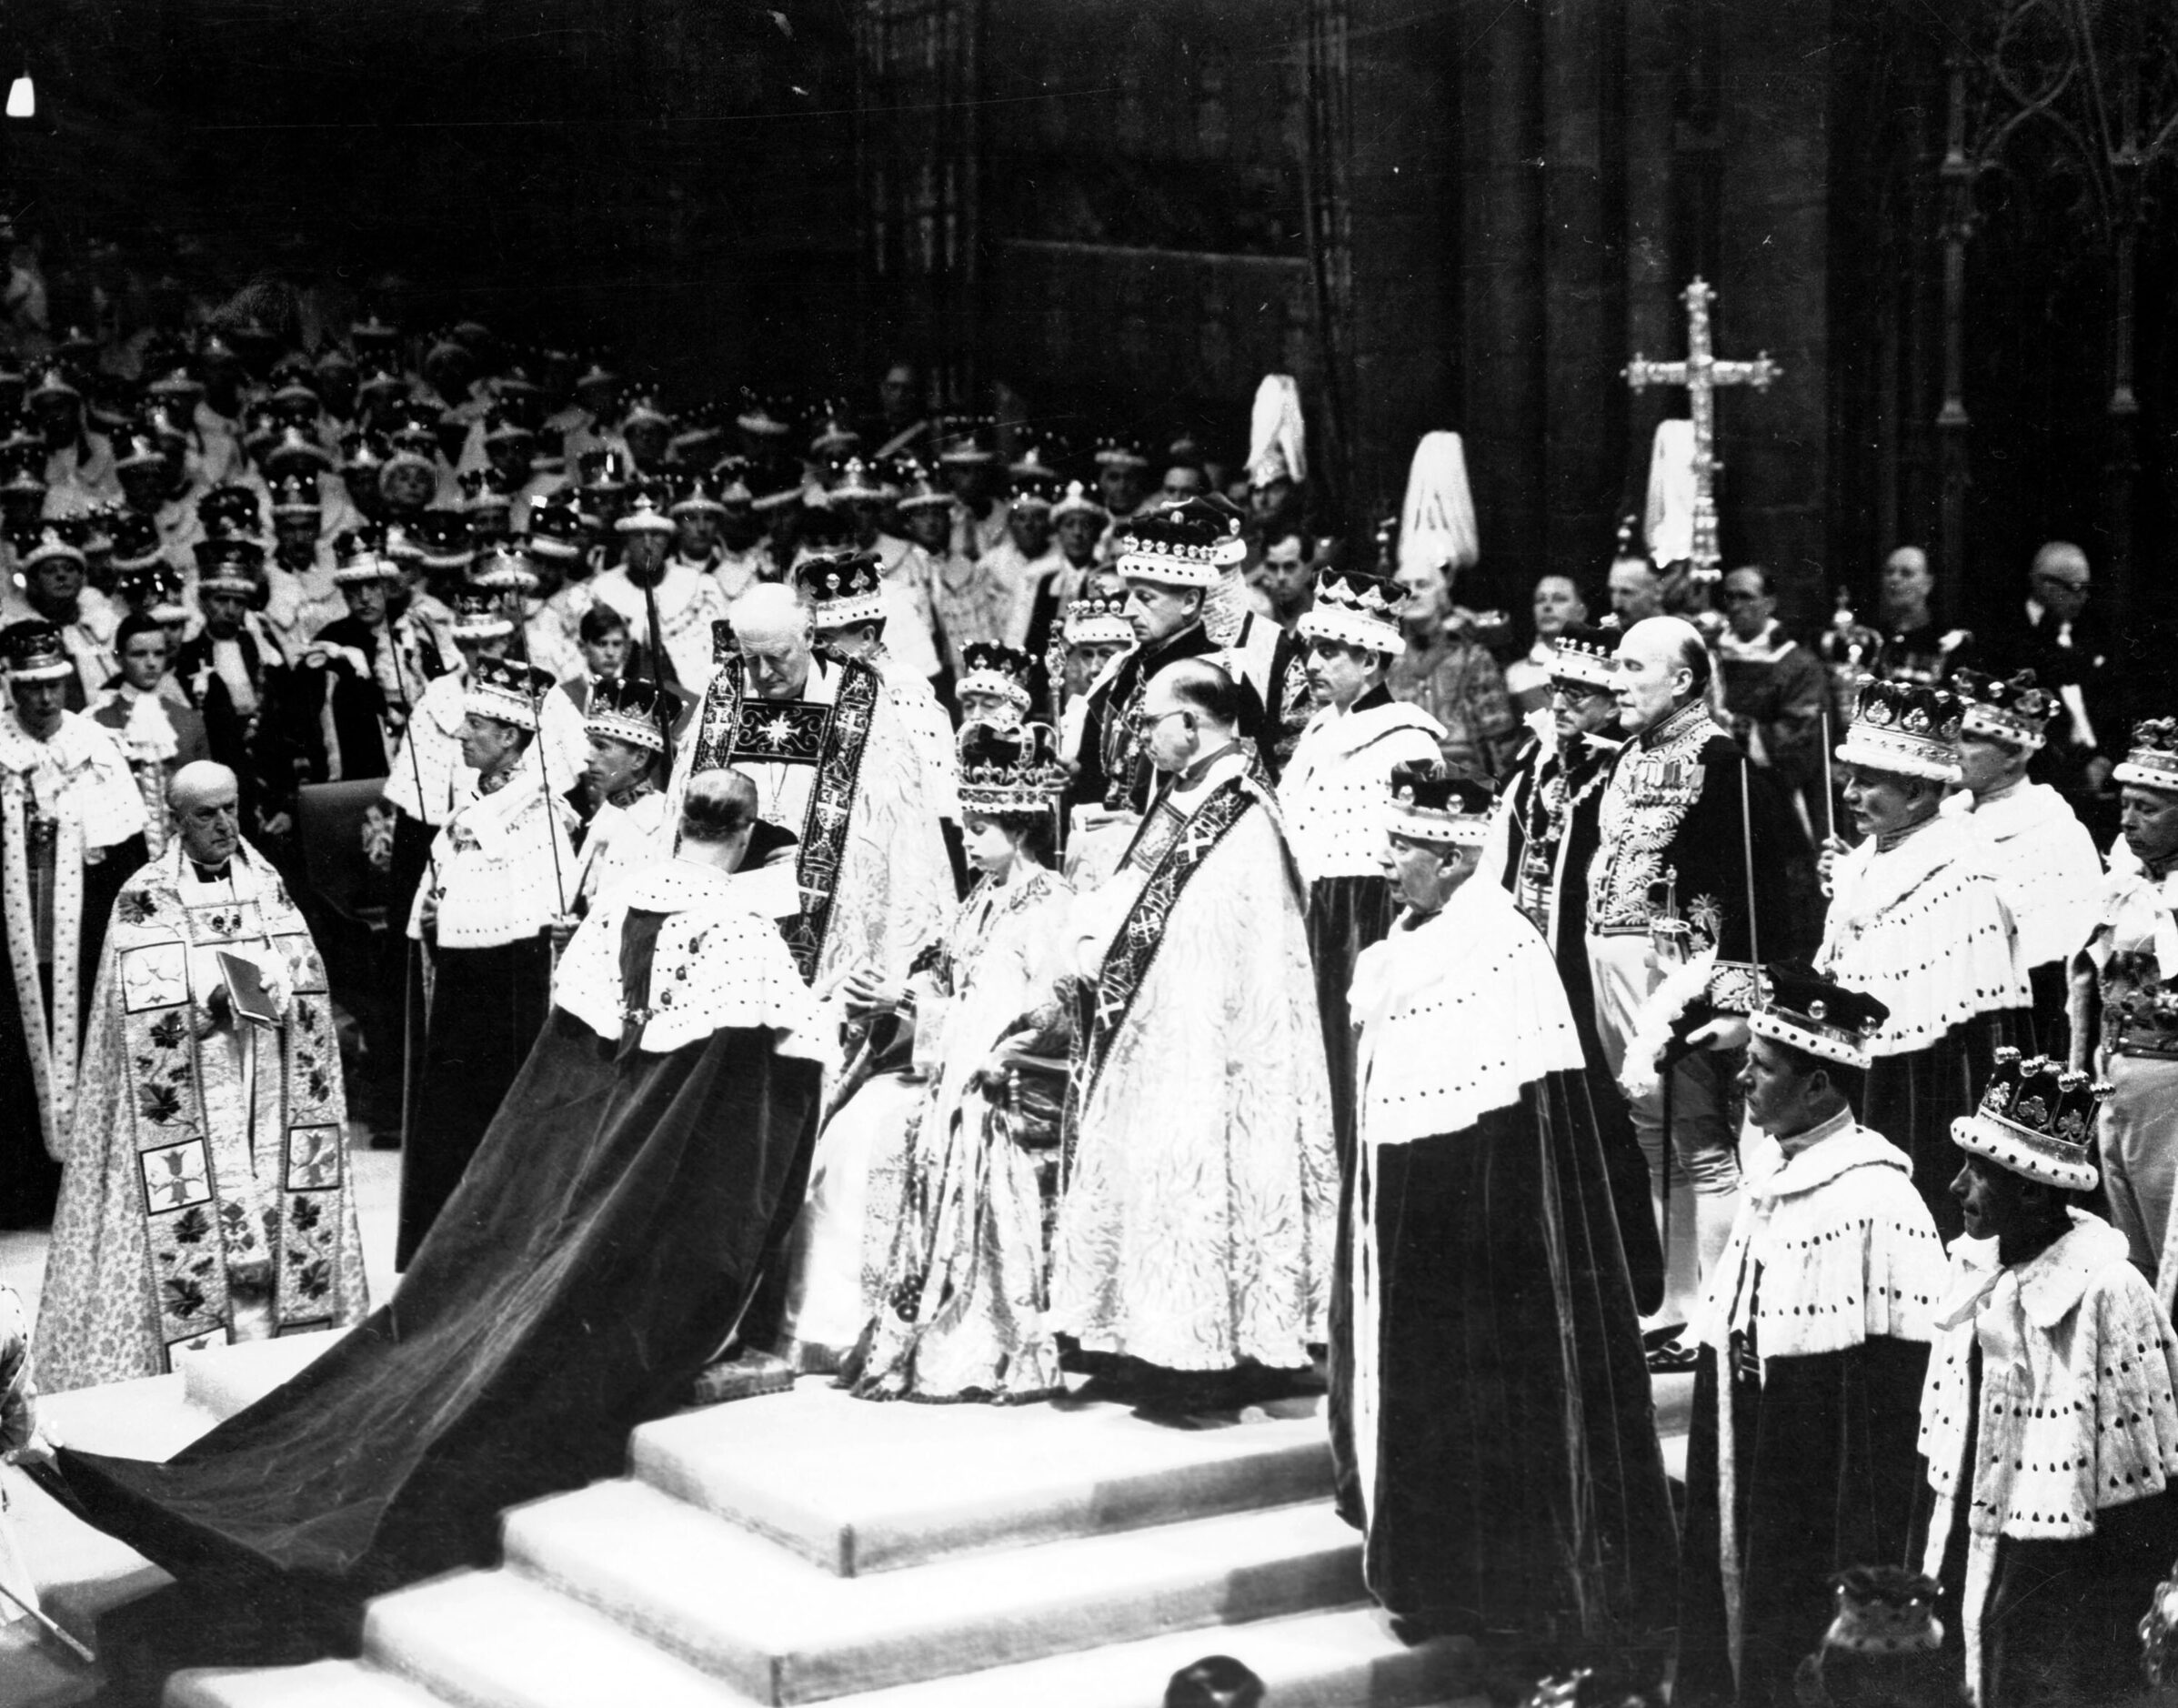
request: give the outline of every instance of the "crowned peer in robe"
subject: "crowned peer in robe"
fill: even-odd
[[[546,775],[539,728],[542,707],[559,698],[548,672],[503,658],[479,658],[469,676],[460,744],[466,776],[475,777],[431,847],[428,870],[415,899],[407,932],[428,949],[427,1011],[421,1060],[411,1075],[415,1095],[406,1123],[396,1267],[405,1267],[455,1188],[537,1036],[549,1007],[553,932],[569,910],[575,864],[567,832],[573,815]]]
[[[2038,685],[2031,669],[2002,679],[1964,668],[1954,671],[1950,685],[1962,700],[1959,759],[1963,788],[1945,799],[1944,812],[1968,815],[2014,924],[2032,1001],[2022,1046],[2056,1058],[2068,1058],[2071,960],[2092,935],[2103,869],[2092,835],[2063,796],[2047,783],[2028,780],[2028,765],[2043,749],[2062,701]]]
[[[1199,497],[1114,525],[1118,572],[1125,587],[1125,612],[1136,646],[1090,692],[1069,802],[1078,809],[1073,842],[1093,839],[1098,851],[1088,857],[1087,869],[1098,877],[1109,870],[1149,799],[1159,774],[1139,744],[1143,704],[1150,679],[1171,661],[1213,655],[1221,649],[1206,627],[1211,598],[1247,554],[1237,513]],[[1079,864],[1083,857],[1070,847],[1069,861]]]
[[[1747,1182],[1724,1256],[1708,1283],[1692,1327],[1701,1350],[1688,1457],[1688,1503],[1681,1544],[1680,1652],[1673,1702],[1795,1708],[1795,1669],[1829,1617],[1835,1577],[1857,1566],[1904,1561],[1914,1512],[1915,1441],[1936,1301],[1944,1288],[1944,1253],[1903,1151],[1856,1120],[1853,1107],[1870,1061],[1864,1047],[1887,1018],[1881,1003],[1812,975],[1803,964],[1767,966],[1741,1080],[1751,1130],[1741,1140]]]
[[[582,834],[577,869],[569,889],[578,908],[587,912],[601,894],[628,874],[672,856],[674,837],[661,779],[671,703],[658,684],[642,678],[602,678],[593,688],[584,725],[590,749],[582,777],[597,804]]]
[[[1298,631],[1306,645],[1306,674],[1314,707],[1279,782],[1278,799],[1296,862],[1309,888],[1309,934],[1330,1075],[1342,1171],[1351,1167],[1351,1031],[1344,999],[1357,955],[1385,934],[1395,910],[1390,886],[1380,867],[1384,792],[1394,766],[1435,764],[1443,728],[1428,712],[1392,698],[1384,682],[1390,660],[1406,649],[1396,614],[1397,592],[1378,577],[1331,570],[1318,575],[1313,605],[1299,618]]]
[[[784,926],[797,963],[821,993],[858,966],[899,977],[917,950],[939,931],[956,896],[938,819],[915,737],[875,668],[817,648],[812,608],[783,585],[752,587],[736,605],[732,628],[720,625],[721,657],[704,699],[694,736],[677,754],[673,796],[679,798],[691,776],[728,764],[747,773],[758,787],[759,818],[799,838],[795,870],[801,892],[801,911]]]
[[[2166,1311],[2178,1307],[2178,718],[2163,717],[2136,723],[2131,749],[2113,775],[2121,790],[2123,832],[2110,850],[2108,873],[2098,893],[2092,935],[2074,961],[2070,1065],[2109,1082],[2100,1112],[2099,1164],[2111,1223],[2128,1239],[2133,1262],[2153,1278]]]
[[[2030,1001],[2016,929],[1992,869],[1987,846],[1967,819],[1941,813],[1942,793],[1960,779],[1959,747],[1963,705],[1951,689],[1922,684],[1870,680],[1862,686],[1853,720],[1835,755],[1845,765],[1844,801],[1863,840],[1849,850],[1833,842],[1827,859],[1831,897],[1816,969],[1882,1003],[1888,1017],[1867,1048],[1872,1059],[1862,1119],[1912,1157],[1914,1179],[1942,1235],[1950,1240],[1961,1228],[1959,1202],[1949,1189],[1961,1166],[1950,1123],[1971,1110],[1998,1047],[2009,1042]]]
[[[594,578],[588,584],[594,600],[617,611],[627,620],[637,641],[657,655],[648,662],[661,680],[691,693],[701,692],[713,665],[712,624],[728,617],[728,599],[716,578],[687,563],[667,561],[677,528],[647,492],[638,492],[625,513],[612,523],[623,554],[620,562]]]
[[[359,1237],[346,1161],[346,1107],[326,973],[302,915],[277,873],[239,834],[238,782],[226,767],[200,760],[176,772],[170,793],[176,833],[162,855],[133,873],[116,899],[101,959],[37,1327],[36,1354],[42,1384],[49,1392],[165,1373],[176,1351],[349,1325],[368,1308]]]
[[[1338,1448],[1354,1464],[1367,1585],[1408,1640],[1458,1633],[1482,1643],[1487,1660],[1536,1663],[1548,1644],[1588,1644],[1620,1657],[1647,1682],[1661,1673],[1672,1615],[1674,1525],[1644,1367],[1640,1326],[1588,1098],[1581,1044],[1544,939],[1480,866],[1493,800],[1485,783],[1433,775],[1435,765],[1395,769],[1379,823],[1402,909],[1385,939],[1361,952],[1350,997],[1359,1029],[1356,1170],[1347,1250],[1354,1301],[1349,1403],[1332,1412]]]
[[[1054,1326],[1090,1351],[1123,1358],[1147,1404],[1219,1409],[1280,1385],[1326,1339],[1339,1181],[1328,1080],[1304,923],[1306,893],[1255,753],[1240,733],[1246,690],[1218,666],[1192,658],[1161,668],[1147,687],[1133,723],[1161,787],[1113,876],[1082,904],[1076,959],[1083,1020],[1076,1031],[1051,1290]]]
[[[80,1038],[114,896],[144,858],[145,806],[126,758],[109,732],[86,715],[65,710],[65,698],[76,670],[56,627],[39,619],[25,619],[0,629],[9,691],[7,715],[0,718],[0,918],[4,918],[9,977],[0,983],[0,1227],[43,1226],[53,1211],[73,1118]]]
[[[1661,1306],[1664,1282],[1661,1231],[1651,1207],[1649,1172],[1626,1100],[1614,1082],[1598,1029],[1596,996],[1587,950],[1587,874],[1600,843],[1602,789],[1619,746],[1615,649],[1620,636],[1616,627],[1568,623],[1545,648],[1550,706],[1528,719],[1534,737],[1502,782],[1483,856],[1482,874],[1500,883],[1550,944],[1580,1036],[1594,1114],[1638,1306],[1646,1315]]]
[[[1937,1335],[1921,1402],[1919,1445],[1932,1501],[1921,1564],[1957,1610],[1955,1630],[1966,1691],[1977,1708],[2119,1703],[2139,1701],[2142,1618],[2170,1567],[2178,1516],[2178,1335],[2116,1229],[2084,1207],[2098,1183],[2093,1140],[2103,1089],[2058,1062],[1999,1047],[1986,1086],[1952,1129],[1963,1162],[1952,1184],[1963,1225],[1934,1314]]]

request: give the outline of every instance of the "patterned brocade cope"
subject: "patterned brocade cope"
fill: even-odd
[[[43,1382],[55,1391],[165,1371],[176,1348],[341,1326],[360,1319],[366,1308],[359,1241],[346,1172],[346,1100],[324,967],[303,919],[276,873],[244,848],[233,857],[231,885],[183,889],[179,842],[125,884],[114,909],[86,1042],[78,1107],[37,1341]],[[216,1016],[208,1000],[220,985],[218,949],[269,951],[286,967],[291,1000],[276,1031]]]
[[[1108,947],[1079,1033],[1051,1285],[1053,1326],[1092,1351],[1120,1353],[1173,1371],[1223,1371],[1250,1361],[1282,1370],[1305,1364],[1310,1344],[1323,1341],[1335,1230],[1337,1173],[1326,1067],[1299,888],[1274,809],[1238,756],[1224,777],[1211,771],[1205,795],[1149,872],[1131,861],[1086,902]]]

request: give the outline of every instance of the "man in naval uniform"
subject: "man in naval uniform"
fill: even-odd
[[[1698,1049],[1667,1070],[1661,1060],[1674,1021],[1698,1003],[1723,1015],[1751,1007],[1751,943],[1761,924],[1780,930],[1786,918],[1773,863],[1748,855],[1745,829],[1751,821],[1742,754],[1709,709],[1711,656],[1699,630],[1681,618],[1654,616],[1634,623],[1617,645],[1614,684],[1624,745],[1612,758],[1599,811],[1600,843],[1587,871],[1588,954],[1599,1034],[1613,1070],[1631,1085],[1629,1110],[1661,1193],[1670,1190],[1667,1142],[1693,1184],[1695,1256],[1701,1274],[1712,1270],[1731,1228],[1740,1177],[1728,1108],[1728,1083],[1737,1066],[1718,1050]],[[1666,1251],[1666,1317],[1681,1321],[1697,1277]]]

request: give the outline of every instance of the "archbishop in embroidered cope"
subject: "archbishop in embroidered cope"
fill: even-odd
[[[1275,1370],[1301,1368],[1326,1334],[1338,1187],[1327,1072],[1303,919],[1304,896],[1274,804],[1249,752],[1231,745],[1198,777],[1179,781],[1152,809],[1117,872],[1088,901],[1088,1024],[1075,1042],[1075,1083],[1051,1281],[1053,1324],[1089,1350],[1127,1355],[1168,1370],[1207,1373],[1254,1363]]]
[[[178,838],[121,888],[99,965],[35,1342],[41,1386],[58,1392],[166,1372],[176,1349],[347,1326],[367,1310],[361,1250],[347,1171],[345,1090],[325,970],[304,919],[271,865],[240,841],[223,878],[202,879]],[[220,949],[256,962],[282,1017],[272,1028],[236,1019],[224,993]]]

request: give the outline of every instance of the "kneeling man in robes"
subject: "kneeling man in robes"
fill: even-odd
[[[1488,786],[1403,765],[1392,771],[1387,859],[1403,909],[1387,938],[1360,954],[1349,1000],[1360,1030],[1356,1179],[1351,1197],[1354,1318],[1350,1403],[1332,1411],[1350,1429],[1362,1507],[1365,1582],[1404,1637],[1461,1634],[1483,1643],[1490,1665],[1532,1680],[1543,1660],[1607,1653],[1660,1676],[1674,1605],[1675,1527],[1653,1418],[1631,1287],[1588,1094],[1579,1036],[1548,944],[1497,882],[1474,879],[1493,809]]]
[[[160,858],[140,868],[118,892],[101,957],[37,1328],[36,1356],[43,1388],[56,1392],[165,1372],[175,1350],[349,1325],[368,1308],[347,1165],[345,1091],[324,967],[304,919],[275,870],[239,834],[237,778],[224,765],[197,760],[176,771],[168,791],[177,833]]]

